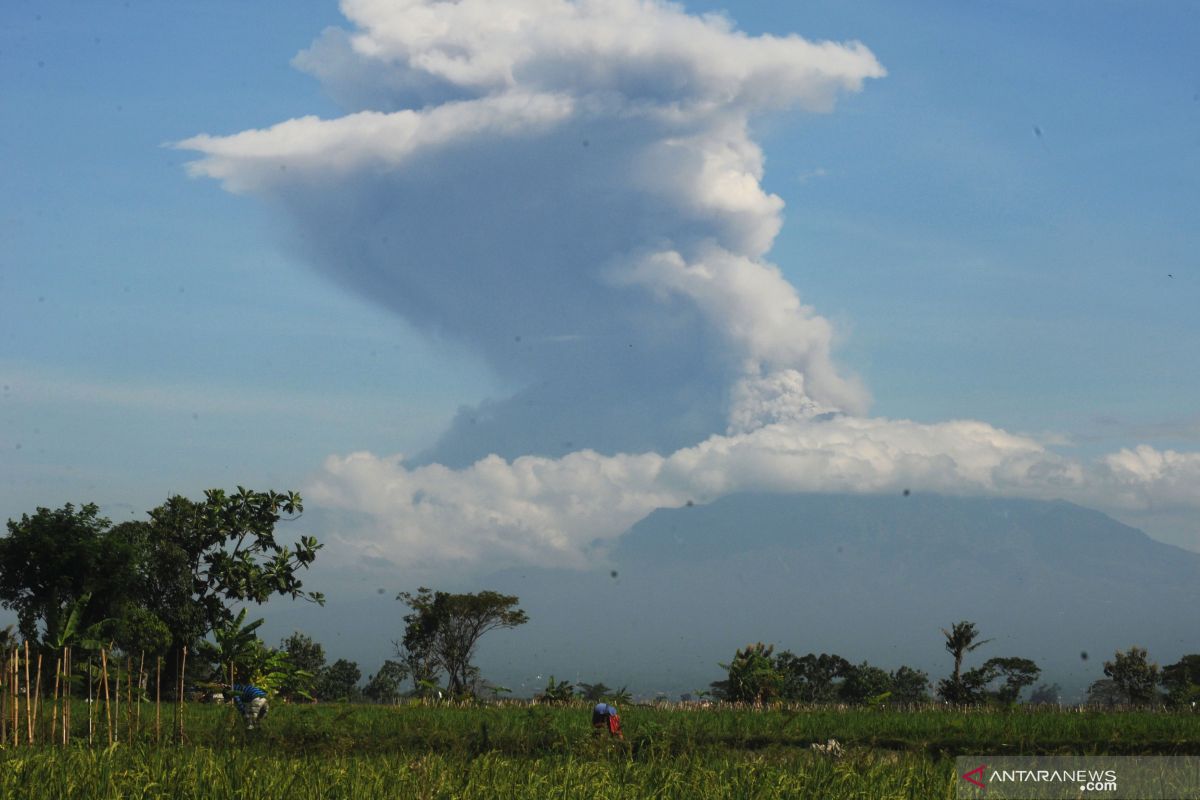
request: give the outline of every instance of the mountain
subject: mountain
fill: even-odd
[[[522,694],[541,688],[547,676],[628,686],[638,695],[677,694],[708,686],[737,647],[760,640],[797,653],[829,652],[892,669],[904,664],[926,670],[934,680],[948,673],[951,664],[939,629],[962,619],[973,620],[989,643],[967,658],[968,667],[995,655],[1032,657],[1043,669],[1043,680],[1060,683],[1071,700],[1102,674],[1102,662],[1116,650],[1139,644],[1163,665],[1200,649],[1200,554],[1163,544],[1100,513],[1064,502],[934,496],[794,495],[745,494],[726,497],[709,505],[657,510],[636,525],[610,550],[608,566],[586,572],[535,568],[504,570],[479,581],[479,586],[517,594],[532,621],[521,629],[492,634],[481,643],[479,662],[486,675]]]

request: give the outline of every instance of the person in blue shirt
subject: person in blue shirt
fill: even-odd
[[[593,707],[592,718],[592,725],[595,733],[598,734],[606,728],[613,737],[623,738],[619,716],[615,706],[601,702]]]
[[[247,730],[253,730],[256,724],[264,719],[268,712],[267,693],[261,688],[247,684],[225,685],[232,696],[234,703],[242,716]]]

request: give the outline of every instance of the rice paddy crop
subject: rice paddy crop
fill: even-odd
[[[954,796],[953,756],[966,754],[1099,753],[1200,754],[1200,718],[1191,713],[1048,710],[976,711],[936,709],[892,710],[859,709],[627,707],[623,742],[593,735],[586,706],[551,707],[515,703],[489,706],[275,706],[262,729],[247,733],[230,707],[187,704],[183,715],[184,742],[172,742],[173,722],[155,736],[153,705],[121,711],[128,728],[119,728],[110,747],[105,731],[88,746],[86,703],[73,706],[71,744],[9,744],[0,750],[0,797],[43,798],[349,798],[851,798],[934,798]],[[845,754],[834,758],[811,750],[809,745],[832,738],[841,741]]]

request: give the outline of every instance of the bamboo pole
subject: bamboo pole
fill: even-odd
[[[156,744],[161,744],[161,679],[162,655],[156,657],[156,687],[155,724]]]
[[[12,677],[13,723],[13,742],[14,746],[19,744],[20,737],[19,733],[20,713],[20,691],[19,687],[20,669],[20,649],[18,645],[14,652]]]
[[[26,639],[24,644],[25,652],[25,681],[26,703],[26,720],[27,724],[28,744],[32,747],[33,741],[32,691],[30,679],[30,668],[29,643]]]
[[[114,702],[114,709],[113,714],[115,737],[116,742],[120,740],[120,723],[121,719],[120,714],[121,687],[120,670],[119,660],[114,661],[115,685],[113,692]]]
[[[8,740],[8,707],[9,681],[11,652],[5,651],[5,662],[4,675],[0,680],[0,746],[7,746]]]
[[[38,726],[41,703],[41,693],[42,667],[43,655],[40,651],[37,656],[35,689],[33,697],[33,715],[35,732]]]
[[[11,653],[5,651],[5,662],[4,675],[0,680],[0,746],[7,746],[8,738],[8,694],[9,692],[8,681],[10,669],[9,664]]]
[[[101,679],[104,698],[104,704],[105,708],[108,740],[110,747],[113,743],[113,729],[112,710],[109,703],[109,693],[107,663],[107,651],[101,647]]]
[[[50,736],[50,744],[55,743],[56,739],[59,708],[59,693],[62,663],[62,655],[56,658],[52,708],[52,722]]]
[[[20,745],[20,735],[18,731],[20,724],[20,645],[16,645],[12,652],[12,745]]]
[[[87,675],[88,697],[88,742],[89,746],[93,744],[94,736],[94,715],[95,705],[93,695],[93,690],[92,671],[93,665],[91,655],[88,659]]]
[[[62,737],[62,742],[64,746],[69,745],[70,737],[70,717],[72,693],[71,688],[72,681],[71,680],[72,673],[71,668],[71,647],[64,648],[65,682],[63,694],[63,704],[62,722],[63,726]]]
[[[143,649],[140,655],[138,678],[138,692],[137,715],[136,724],[139,735],[141,731],[140,724],[140,714],[142,706],[144,694],[143,688],[146,677],[145,674],[145,654]]]
[[[181,745],[185,737],[184,708],[184,697],[187,647],[185,644],[182,649],[182,655],[180,665],[178,702],[179,714],[179,719],[178,740]]]
[[[131,655],[127,655],[127,671],[126,688],[127,696],[127,729],[130,745],[133,745],[133,717],[132,694],[132,659]]]

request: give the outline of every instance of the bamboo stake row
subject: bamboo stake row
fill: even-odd
[[[87,722],[87,744],[95,744],[97,713],[103,713],[103,736],[109,746],[123,741],[131,745],[145,733],[142,726],[142,704],[147,701],[148,675],[144,653],[140,654],[135,677],[133,654],[127,654],[123,677],[119,661],[112,661],[114,673],[110,674],[109,651],[101,647],[98,669],[90,656],[80,675],[75,675],[72,648],[66,646],[58,653],[50,653],[25,641],[22,645],[13,646],[0,656],[0,746],[70,745],[72,741],[72,709],[75,681],[81,679],[86,682]],[[185,677],[187,650],[184,646],[179,662],[176,683],[176,720],[172,740],[185,742]],[[154,742],[162,744],[162,688],[163,656],[155,656]],[[43,670],[49,668],[53,659],[54,678],[48,675],[43,696]],[[123,693],[126,713],[120,713]]]

